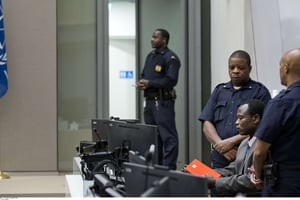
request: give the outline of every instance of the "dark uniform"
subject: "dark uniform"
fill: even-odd
[[[147,80],[149,80],[148,87],[144,92],[144,96],[146,100],[146,104],[144,110],[144,115],[145,123],[150,124],[157,125],[159,132],[158,150],[159,154],[159,163],[172,169],[176,169],[176,165],[178,153],[178,136],[175,123],[175,112],[174,110],[176,94],[173,88],[177,83],[180,65],[180,61],[177,55],[169,49],[167,47],[161,51],[154,50],[148,54],[143,71],[140,77]]]
[[[238,108],[242,102],[248,99],[258,99],[265,103],[267,103],[271,98],[270,94],[267,88],[262,84],[258,82],[254,81],[250,79],[248,83],[244,86],[238,89],[234,89],[231,82],[224,83],[217,85],[210,97],[206,105],[200,115],[198,119],[202,122],[209,121],[213,123],[221,139],[225,139],[233,136],[238,134],[236,128],[235,124],[237,117],[236,113]],[[223,155],[219,154],[216,150],[212,150],[211,154],[212,168],[222,168],[226,166],[230,163]]]
[[[263,117],[259,127],[258,128],[255,135],[261,140],[271,144],[270,149],[271,157],[278,165],[277,181],[274,186],[264,185],[264,196],[293,196],[300,197],[300,122],[300,81],[291,85],[285,90],[281,91],[274,99],[270,100],[265,109]]]

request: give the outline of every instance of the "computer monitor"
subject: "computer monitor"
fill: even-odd
[[[133,163],[125,162],[123,164],[124,170],[123,174],[125,181],[125,190],[128,197],[150,196],[173,197],[208,197],[208,190],[207,179],[204,177],[197,176],[179,171],[171,170],[167,170],[162,168],[144,165]],[[159,186],[164,187],[159,189]]]
[[[152,158],[152,163],[157,164],[157,157],[158,159],[157,152],[157,147],[158,131],[157,126],[144,124],[140,123],[130,123],[122,121],[110,121],[108,129],[108,133],[107,137],[108,141],[108,151],[112,152],[119,148],[127,148],[130,150],[138,152],[140,155],[145,156],[145,154],[149,152],[150,147],[154,147],[154,152]]]
[[[142,197],[169,197],[170,195],[170,182],[171,178],[167,176],[165,176],[159,180],[158,181],[153,183],[153,186],[152,186],[145,191],[145,192],[140,195]]]
[[[91,120],[92,134],[92,141],[97,142],[101,140],[107,140],[108,130],[109,124],[111,120],[105,119],[93,119]]]

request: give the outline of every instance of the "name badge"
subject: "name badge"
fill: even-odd
[[[161,72],[162,67],[160,65],[156,65],[155,68],[156,73],[157,72]]]

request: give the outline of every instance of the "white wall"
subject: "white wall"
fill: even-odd
[[[300,1],[294,0],[212,0],[211,10],[212,12],[211,31],[212,55],[211,60],[212,66],[212,90],[219,82],[224,82],[229,80],[227,68],[228,58],[233,51],[239,49],[244,49],[250,54],[253,68],[251,74],[251,78],[259,81],[266,85],[271,93],[275,93],[284,88],[280,83],[279,72],[279,63],[282,53],[292,48],[300,47],[300,15],[299,13]]]
[[[222,82],[226,82],[229,80],[228,69],[228,59],[232,52],[239,49],[246,50],[250,54],[252,61],[252,68],[251,76],[253,79],[257,79],[256,72],[255,60],[253,46],[252,29],[249,4],[247,0],[212,0],[211,3],[211,71],[211,79],[212,89],[218,84]]]
[[[119,117],[122,119],[136,119],[136,90],[135,86],[136,78],[135,45],[135,7],[135,3],[131,2],[122,2],[117,1],[109,4],[109,38],[110,36],[109,49],[109,88],[110,99],[109,114],[110,116]],[[125,78],[123,72],[133,72],[133,76]]]
[[[300,46],[300,14],[299,10],[300,6],[300,1],[298,0],[279,0],[279,9],[280,23],[281,31],[282,43],[282,47],[283,51],[290,50],[288,49],[295,48],[299,48]]]
[[[300,15],[299,13],[300,1],[296,0],[251,0],[252,5],[254,36],[258,70],[258,78],[264,81],[269,90],[273,93],[284,88],[280,83],[279,70],[279,62],[281,57],[284,52],[292,48],[300,48]]]
[[[279,90],[283,87],[280,85],[279,74],[279,61],[281,54],[282,50],[281,41],[281,33],[279,9],[278,0],[266,0],[262,1],[258,0],[251,0],[252,13],[253,23],[253,31],[255,48],[255,52],[257,60],[258,74],[258,79],[262,81],[272,93],[273,90]],[[265,11],[268,10],[268,12]]]

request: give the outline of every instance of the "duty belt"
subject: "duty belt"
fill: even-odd
[[[146,98],[145,96],[146,100],[161,100],[161,98],[158,96],[146,96]],[[170,97],[162,97],[162,101],[163,100],[171,100],[174,98]]]
[[[167,90],[161,89],[160,89],[158,93],[149,94],[145,96],[146,100],[175,100],[176,98],[176,93],[174,89]]]

